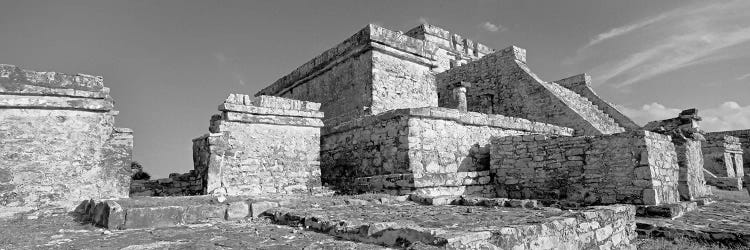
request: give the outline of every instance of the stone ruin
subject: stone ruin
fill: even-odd
[[[114,108],[114,102],[109,93],[109,88],[103,86],[102,77],[79,74],[74,75],[51,72],[38,72],[24,69],[11,65],[0,65],[0,209],[4,212],[25,211],[47,207],[63,207],[69,209],[86,199],[123,198],[129,195],[131,157],[133,145],[133,132],[129,129],[114,127],[115,117],[118,113]]]
[[[221,113],[211,117],[209,133],[193,140],[195,174],[203,181],[203,194],[254,195],[273,193],[274,194],[310,193],[320,188],[320,170],[318,156],[320,149],[320,128],[323,124],[320,119],[324,114],[318,111],[320,104],[268,96],[251,97],[246,95],[232,95],[219,106]]]
[[[750,141],[750,131],[736,131],[716,132],[706,134],[706,141],[703,145],[704,169],[704,173],[708,184],[724,189],[731,190],[739,190],[748,184],[743,182],[743,178],[750,169],[747,169],[750,162],[750,158],[748,158]],[[732,134],[742,136],[744,132],[745,137],[737,137]],[[748,152],[743,155],[743,151]]]
[[[424,24],[402,34],[372,24],[253,95],[231,94],[219,107],[220,113],[210,117],[208,133],[193,140],[193,170],[161,180],[129,182],[132,131],[113,127],[115,114],[113,103],[100,77],[25,71],[12,66],[0,66],[0,128],[2,144],[0,167],[0,206],[9,207],[64,205],[86,199],[123,198],[129,196],[189,196],[193,195],[240,196],[318,195],[334,191],[345,194],[374,193],[411,196],[416,200],[437,204],[441,197],[476,197],[515,204],[560,203],[576,206],[631,204],[643,207],[680,206],[680,201],[699,201],[712,193],[705,183],[739,190],[743,172],[740,147],[747,147],[750,133],[730,132],[702,135],[696,110],[685,110],[676,118],[651,122],[641,128],[591,89],[591,79],[586,73],[551,82],[542,81],[526,64],[526,50],[513,46],[498,51],[435,26]],[[112,200],[84,202],[78,209],[99,225],[121,228],[140,224],[125,219],[123,208]],[[253,204],[195,206],[181,210],[169,207],[170,216],[184,219],[212,215],[235,218],[257,213]],[[615,215],[601,217],[624,225],[616,234],[631,240],[634,209],[619,206]],[[594,244],[621,244],[605,236]],[[164,219],[139,214],[141,221]]]
[[[703,168],[704,164],[702,149],[701,145],[705,138],[699,128],[699,122],[701,119],[698,115],[696,109],[689,109],[681,112],[678,117],[664,120],[648,122],[643,129],[669,135],[674,145],[677,156],[679,168],[679,185],[678,185],[680,197],[684,200],[693,200],[699,198],[706,197],[711,194],[710,188],[706,185]]]

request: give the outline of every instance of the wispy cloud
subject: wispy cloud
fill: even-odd
[[[719,32],[715,32],[703,31],[670,38],[665,44],[644,50],[640,52],[636,53],[612,66],[607,66],[601,70],[599,76],[597,77],[599,81],[606,82],[616,77],[620,77],[614,86],[619,87],[627,86],[643,80],[688,66],[698,64],[703,60],[709,60],[704,58],[713,54],[720,50],[750,41],[750,28],[742,28],[734,30]]]
[[[499,24],[495,24],[490,22],[485,22],[481,24],[481,28],[487,31],[492,32],[502,32],[507,30],[507,28]]]
[[[590,42],[581,49],[585,49],[610,39],[627,34],[629,33],[645,27],[649,25],[665,19],[668,17],[672,16],[674,11],[671,12],[663,13],[655,17],[645,19],[628,25],[615,28],[603,33],[597,35],[589,41]]]
[[[724,53],[729,48],[750,42],[750,1],[736,0],[732,1],[703,2],[672,10],[603,32],[591,38],[589,42],[578,50],[576,57],[567,59],[562,63],[571,64],[585,62],[589,56],[597,56],[614,47],[618,51],[629,51],[626,55],[607,58],[598,58],[597,66],[593,68],[591,74],[597,84],[609,84],[616,87],[625,87],[670,72],[694,65],[725,60],[735,56]]]
[[[742,75],[736,78],[736,80],[740,81],[742,80],[746,80],[744,79],[750,78],[750,73],[749,73]]]
[[[425,17],[421,16],[418,18],[418,22],[423,24],[427,24],[429,23],[429,19]]]

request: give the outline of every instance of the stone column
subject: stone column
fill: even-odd
[[[459,111],[466,112],[468,107],[467,106],[467,99],[466,95],[467,91],[467,87],[469,87],[472,85],[468,82],[457,82],[453,84],[452,85],[453,103],[455,104],[455,108],[459,110]]]

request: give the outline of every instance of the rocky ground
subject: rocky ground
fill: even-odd
[[[153,229],[106,230],[77,222],[70,214],[59,213],[31,214],[0,220],[0,249],[388,249],[381,246],[350,241],[327,234],[319,233],[296,226],[279,225],[278,217],[250,218],[234,221],[214,220],[192,225]],[[377,202],[386,201],[387,197],[376,195],[319,199],[319,202],[302,202],[298,208],[293,204],[287,205],[301,216],[312,214],[321,219],[344,218],[353,225],[366,223],[395,222],[426,228],[439,228],[446,231],[466,232],[489,229],[502,226],[542,223],[556,217],[565,217],[570,211],[551,208],[541,208],[507,207],[500,209],[478,206],[426,206],[406,201]],[[714,191],[718,201],[674,220],[666,219],[649,219],[639,218],[638,220],[673,228],[688,228],[689,232],[710,231],[732,232],[741,236],[750,230],[750,197],[737,192]],[[639,249],[750,249],[740,245],[724,246],[681,237],[677,234],[677,238],[641,238],[636,243]],[[427,245],[410,245],[417,249],[432,249]]]
[[[153,229],[140,229],[116,231],[109,231],[78,223],[72,217],[65,215],[46,216],[35,219],[18,218],[9,220],[0,221],[0,249],[126,249],[130,250],[139,249],[387,249],[379,246],[339,240],[331,236],[286,226],[273,225],[262,219],[227,222],[223,221],[217,221],[187,226]]]

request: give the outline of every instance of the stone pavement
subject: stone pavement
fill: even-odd
[[[719,201],[712,204],[698,207],[695,211],[687,213],[683,216],[675,219],[636,217],[638,235],[657,237],[665,237],[669,238],[682,237],[686,237],[701,240],[729,243],[735,243],[747,246],[750,246],[750,203],[744,203]]]
[[[267,220],[220,221],[216,221],[186,226],[153,229],[142,229],[111,231],[80,224],[68,216],[60,215],[30,219],[22,218],[0,221],[0,249],[142,249],[343,249],[388,249],[380,246],[340,240],[328,235],[303,230],[299,228],[269,224]]]

